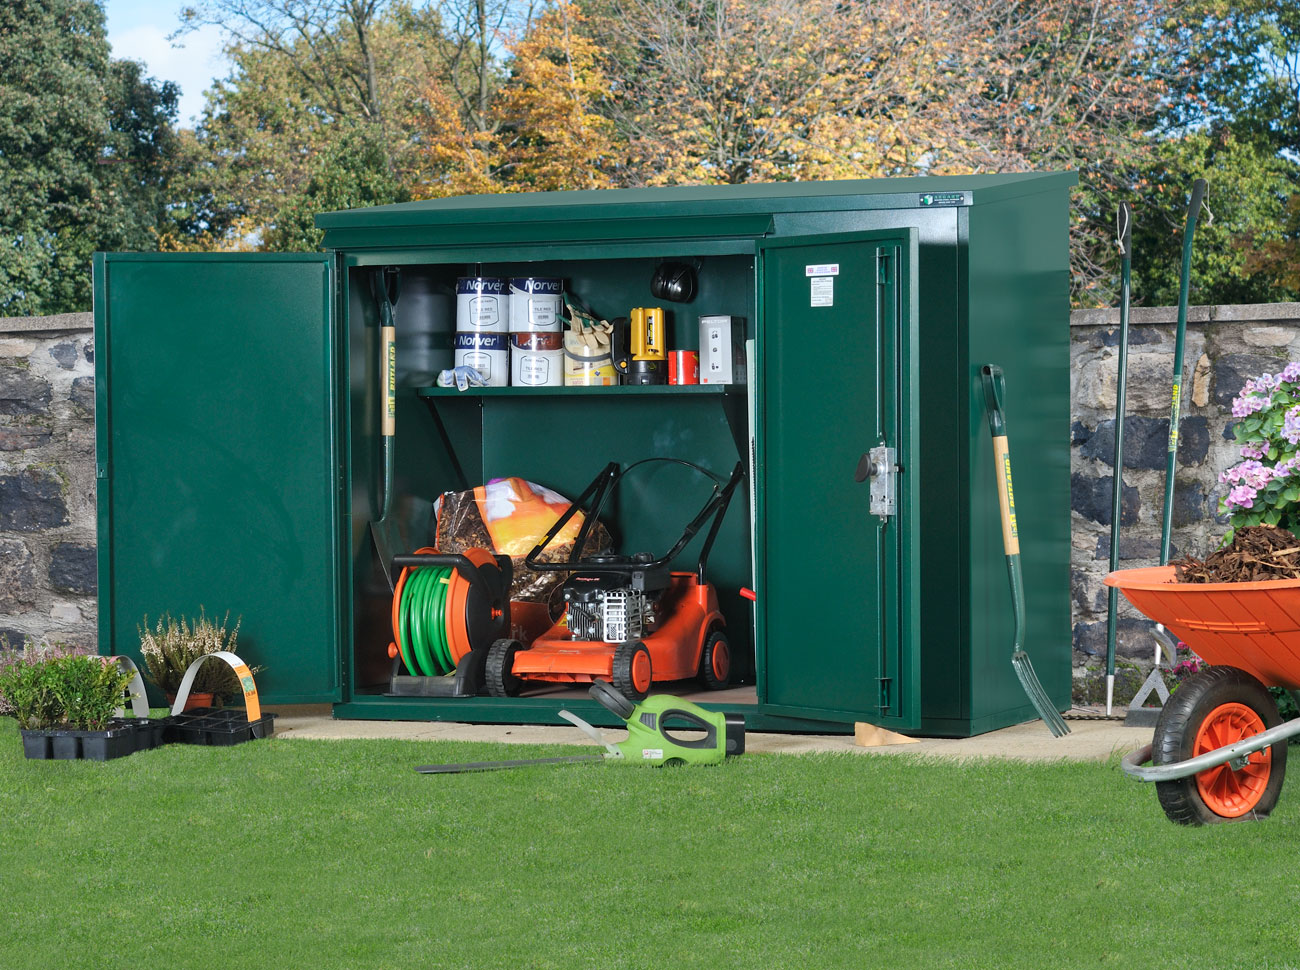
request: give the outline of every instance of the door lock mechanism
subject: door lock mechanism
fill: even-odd
[[[896,513],[896,476],[899,470],[896,461],[896,449],[882,445],[872,449],[860,458],[854,477],[859,483],[870,479],[870,513],[887,519]]]

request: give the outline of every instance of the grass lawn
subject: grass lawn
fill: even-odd
[[[173,745],[106,763],[25,762],[14,723],[0,725],[0,967],[78,970],[221,967],[279,970],[462,968],[853,968],[1279,968],[1300,966],[1300,879],[1294,851],[1300,840],[1300,796],[1284,797],[1269,821],[1189,830],[1167,823],[1151,788],[1123,778],[1117,763],[1029,766],[1003,762],[958,765],[893,757],[747,755],[720,767],[669,769],[576,765],[457,776],[418,776],[416,764],[590,751],[447,742],[266,740],[224,749]]]

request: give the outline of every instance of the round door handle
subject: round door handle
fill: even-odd
[[[874,476],[879,473],[879,468],[872,459],[869,453],[864,453],[859,460],[854,476],[856,482],[861,483]]]

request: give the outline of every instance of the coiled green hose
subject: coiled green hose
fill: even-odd
[[[404,659],[419,668],[410,670],[413,675],[438,676],[452,672],[456,666],[451,653],[446,622],[447,596],[454,567],[422,567],[412,571],[405,582],[399,603],[398,612],[402,644],[406,647]]]

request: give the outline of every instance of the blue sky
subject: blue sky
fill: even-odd
[[[114,57],[142,61],[147,65],[147,73],[156,79],[176,82],[181,88],[179,121],[182,126],[191,127],[191,119],[199,114],[203,103],[203,91],[210,86],[214,78],[224,76],[228,67],[221,53],[221,34],[216,28],[206,28],[169,43],[166,37],[180,25],[178,13],[182,6],[181,0],[163,0],[157,3],[146,0],[103,0],[108,37]]]

